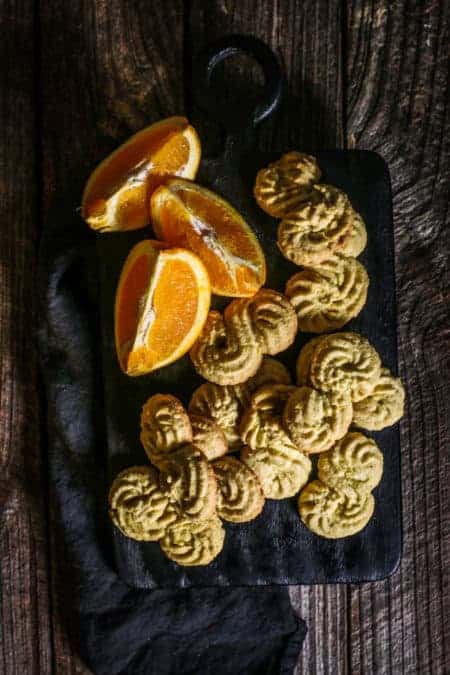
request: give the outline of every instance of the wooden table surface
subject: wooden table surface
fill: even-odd
[[[191,110],[187,78],[192,57],[206,42],[230,32],[253,33],[266,40],[279,55],[288,76],[289,93],[276,123],[268,123],[259,135],[263,148],[315,150],[338,147],[374,149],[388,161],[392,176],[395,234],[400,372],[407,389],[407,413],[401,424],[404,548],[401,566],[391,578],[380,583],[349,586],[291,587],[292,603],[308,624],[309,632],[298,662],[298,673],[450,673],[450,621],[449,586],[450,311],[448,204],[450,141],[448,71],[450,8],[449,0],[192,0],[67,0],[0,0],[0,68],[2,81],[0,147],[1,220],[0,225],[0,468],[0,672],[8,675],[88,673],[77,655],[63,594],[71,578],[56,529],[46,470],[45,412],[37,368],[36,339],[36,249],[47,208],[53,196],[70,184],[71,176],[83,176],[121,140],[155,119]]]

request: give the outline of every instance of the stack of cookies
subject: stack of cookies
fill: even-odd
[[[288,281],[285,292],[297,312],[300,331],[319,333],[339,329],[360,313],[366,301],[369,282],[366,270],[356,258],[365,248],[367,241],[367,232],[362,218],[353,208],[346,194],[331,185],[320,183],[321,172],[314,157],[296,152],[289,152],[257,174],[254,192],[257,203],[268,214],[281,219],[278,228],[278,246],[285,257],[302,268]]]
[[[353,332],[335,332],[360,312],[366,301],[369,280],[365,269],[356,259],[367,243],[365,223],[342,191],[320,182],[321,172],[314,157],[292,151],[257,174],[255,189],[256,202],[268,213],[281,219],[278,229],[278,245],[284,256],[302,268],[289,280],[284,294],[263,287],[254,296],[233,300],[222,313],[212,310],[190,354],[194,368],[206,380],[192,395],[187,411],[175,396],[156,394],[145,403],[141,417],[141,441],[151,464],[125,470],[117,476],[110,489],[110,515],[115,525],[127,536],[140,541],[157,541],[165,555],[181,565],[206,565],[222,550],[225,534],[222,522],[244,523],[260,515],[266,499],[279,500],[297,496],[300,519],[315,534],[328,538],[349,537],[366,526],[374,510],[374,490],[383,474],[383,456],[375,442],[351,427],[377,431],[398,421],[403,414],[404,392],[401,382],[383,367],[378,353],[365,337]],[[297,359],[297,383],[294,387],[288,370],[272,357],[290,347],[299,331],[319,333],[302,348]]]
[[[184,566],[205,565],[212,561],[222,550],[225,535],[222,520],[237,523],[250,521],[259,515],[265,503],[265,497],[260,480],[250,466],[229,454],[230,448],[235,449],[238,436],[234,430],[253,392],[264,383],[289,382],[290,377],[283,364],[265,356],[256,374],[244,384],[225,387],[210,383],[203,384],[194,395],[188,413],[176,397],[165,394],[155,394],[143,406],[141,417],[141,441],[151,465],[132,467],[121,472],[114,481],[109,492],[110,514],[112,521],[125,536],[136,540],[157,542],[167,557]]]

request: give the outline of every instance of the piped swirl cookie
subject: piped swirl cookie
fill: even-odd
[[[109,501],[110,507],[109,514],[114,525],[126,536],[138,541],[157,541],[163,536],[167,527],[177,519],[177,513],[171,505],[168,497],[161,489],[157,471],[147,466],[135,466],[124,470],[117,475],[110,488],[109,495]]]
[[[250,521],[257,517],[262,510],[265,502],[264,494],[259,480],[255,473],[245,464],[234,457],[229,456],[214,461],[212,465],[217,480],[218,486],[217,515],[227,521],[241,523]]]
[[[182,516],[191,520],[206,519],[215,513],[217,498],[217,484],[213,470],[205,455],[196,447],[189,444],[160,459],[159,463],[161,488],[166,493],[173,508]]]
[[[249,404],[251,396],[258,387],[268,383],[277,383],[290,384],[290,374],[282,363],[266,356],[256,374],[246,382],[240,385],[233,385],[223,386],[207,382],[199,386],[193,394],[189,406],[189,414],[206,416],[210,418],[216,422],[225,435],[228,444],[231,451],[238,449],[242,444],[239,433],[239,422],[244,409]]]
[[[278,245],[284,256],[296,264],[306,266],[316,266],[336,253],[342,251],[350,238],[352,231],[353,211],[347,196],[341,191],[329,185],[321,184],[315,186],[308,199],[281,221],[278,228]]]
[[[305,345],[300,352],[297,362],[297,376],[299,385],[308,385],[325,392],[333,391],[343,393],[349,392],[354,403],[368,396],[373,390],[381,372],[381,363],[378,353],[363,336],[352,332],[341,332],[315,338]]]
[[[388,369],[382,368],[381,374],[374,387],[371,393],[366,397],[354,404],[353,415],[353,423],[359,427],[370,430],[380,430],[394,424],[402,417],[404,412],[405,392],[400,379],[393,376]]]
[[[257,475],[262,485],[266,498],[281,499],[292,496],[298,492],[308,479],[311,469],[311,462],[305,455],[300,452],[284,429],[281,420],[282,410],[289,395],[295,388],[285,385],[268,385],[261,388],[253,395],[250,406],[243,415],[240,427],[241,438],[246,445],[241,452],[241,460],[247,464]]]
[[[244,382],[256,373],[261,364],[264,354],[275,354],[287,348],[294,340],[297,329],[297,318],[293,307],[283,295],[273,290],[262,289],[252,298],[239,299],[232,302],[226,307],[223,317],[219,312],[210,312],[202,332],[190,353],[194,366],[199,374],[211,382],[223,385],[234,385]]]
[[[380,482],[383,472],[383,456],[376,443],[371,439],[358,432],[349,432],[330,450],[320,455],[317,467],[319,479],[330,487],[352,497],[357,493],[362,494],[371,492]]]
[[[168,527],[163,537],[159,542],[162,550],[168,558],[183,566],[207,565],[221,552],[224,542],[225,532],[220,519],[216,516],[200,521],[181,520]]]
[[[339,439],[345,435],[352,421],[353,409],[350,397],[345,394],[320,392],[307,386],[302,386],[294,390],[287,400],[283,413],[283,427],[297,447],[306,454],[319,453],[326,451]]]
[[[336,254],[315,268],[306,268],[292,276],[286,286],[285,293],[297,313],[299,330],[307,332],[320,333],[338,329],[357,316],[366,303],[369,280],[366,270],[357,260]]]
[[[216,422],[209,417],[197,415],[189,415],[192,427],[193,437],[193,444],[201,450],[209,461],[213,460],[223,456],[228,452],[228,444],[224,433]]]
[[[320,536],[332,539],[350,536],[355,534],[364,528],[368,523],[373,514],[375,501],[372,494],[357,494],[352,498],[333,489],[318,479],[308,484],[301,492],[298,501],[298,509],[302,521],[311,531]]]
[[[148,399],[142,409],[140,422],[141,426],[140,440],[151,462],[157,466],[160,459],[181,446],[192,441],[192,429],[188,414],[179,400],[174,396],[167,394],[156,394]]]
[[[360,214],[353,209],[352,212],[352,224],[349,238],[347,240],[341,250],[342,254],[346,256],[358,257],[366,247],[367,243],[367,232],[365,224]]]
[[[254,191],[255,199],[262,210],[275,217],[282,217],[294,210],[308,197],[311,192],[312,186],[320,180],[321,172],[314,157],[303,153],[292,151],[285,154],[279,159],[257,173]]]

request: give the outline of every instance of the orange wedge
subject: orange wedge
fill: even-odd
[[[194,178],[198,169],[201,153],[200,141],[195,130],[184,117],[171,117],[160,121],[138,132],[100,163],[91,175],[85,187],[82,202],[82,215],[91,228],[100,231],[132,230],[141,228],[149,223],[149,198],[154,189],[168,176],[180,176],[188,178]]]
[[[170,179],[156,190],[151,197],[151,219],[156,236],[171,245],[184,247],[196,253],[202,260],[209,274],[213,293],[226,296],[243,297],[254,295],[265,282],[266,268],[264,255],[256,235],[240,214],[225,200],[211,191],[192,182],[180,179]]]
[[[208,274],[201,260],[191,252],[180,248],[168,249],[160,242],[145,240],[136,245],[130,252],[122,270],[116,294],[115,307],[115,338],[117,354],[121,368],[126,374],[134,376],[144,374],[173,362],[185,354],[195,341],[201,331],[209,311],[211,292]]]

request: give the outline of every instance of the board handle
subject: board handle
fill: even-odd
[[[201,110],[212,119],[221,123],[225,129],[228,137],[227,146],[232,139],[244,138],[247,131],[251,134],[255,127],[275,111],[281,100],[284,84],[283,72],[277,57],[267,44],[258,38],[250,35],[230,35],[222,38],[206,47],[194,61],[192,73],[192,91],[195,101]],[[227,100],[223,95],[223,91],[220,86],[212,84],[212,75],[214,70],[223,60],[237,54],[244,54],[251,57],[261,66],[264,77],[264,91],[259,101],[252,105],[242,99],[238,102]]]

